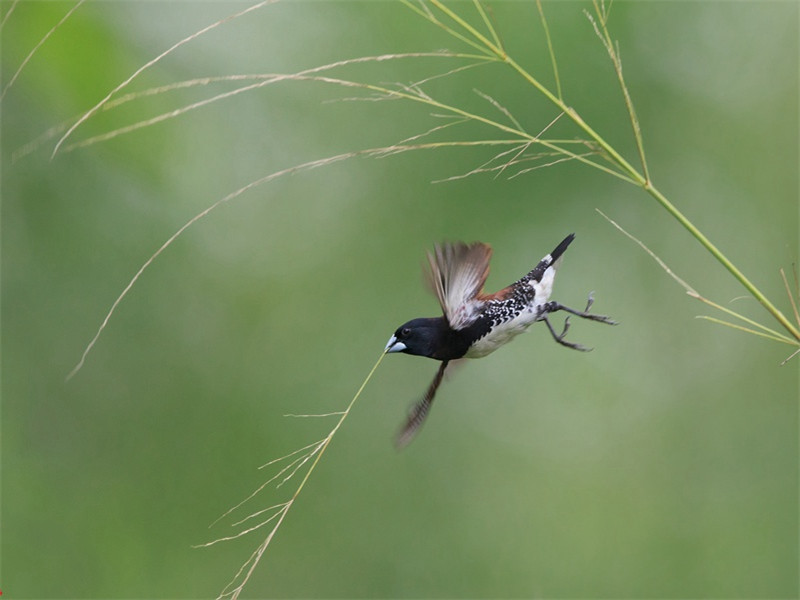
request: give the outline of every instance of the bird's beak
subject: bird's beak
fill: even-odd
[[[388,342],[385,348],[385,353],[389,353],[400,352],[406,349],[406,345],[403,343],[398,341],[395,335],[393,335]]]

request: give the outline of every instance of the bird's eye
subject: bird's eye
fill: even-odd
[[[410,328],[406,327],[401,330],[401,333],[403,337],[407,337],[411,332]]]

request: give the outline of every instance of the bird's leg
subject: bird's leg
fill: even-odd
[[[607,316],[593,314],[588,312],[594,301],[593,295],[591,292],[588,297],[587,305],[584,311],[579,311],[563,305],[554,301],[549,302],[544,305],[542,310],[543,314],[551,313],[562,310],[582,318],[600,322],[616,326],[617,322]]]
[[[399,448],[406,446],[413,438],[425,419],[428,413],[437,390],[442,381],[444,373],[450,361],[445,360],[441,364],[434,378],[428,388],[424,396],[412,409],[403,428],[398,435],[396,439],[396,446]]]
[[[546,314],[562,310],[582,318],[612,325],[616,325],[618,323],[607,316],[588,313],[594,301],[593,296],[590,292],[588,298],[586,307],[584,311],[579,311],[563,305],[557,302],[553,301],[547,303],[543,306],[540,320],[544,320],[555,341],[567,347],[581,351],[588,351],[592,349],[575,343],[571,343],[564,340],[566,334],[569,327],[569,316],[565,320],[564,327],[561,334],[557,334],[548,319]]]
[[[569,328],[569,316],[565,320],[564,327],[561,334],[557,334],[550,322],[545,313],[541,318],[546,324],[556,342],[567,347],[577,350],[586,352],[592,349],[579,344],[565,341],[564,338]]]

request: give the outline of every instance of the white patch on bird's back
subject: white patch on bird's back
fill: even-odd
[[[545,304],[549,299],[552,291],[556,270],[554,266],[550,266],[545,271],[540,282],[531,281],[530,284],[535,290],[535,304],[540,305]]]

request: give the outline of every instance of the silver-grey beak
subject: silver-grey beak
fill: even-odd
[[[403,343],[397,340],[396,336],[392,335],[385,348],[384,352],[389,353],[400,352],[406,349],[406,345]]]

